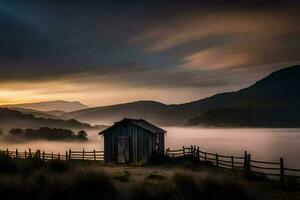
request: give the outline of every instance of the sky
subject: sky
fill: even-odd
[[[146,1],[130,0],[126,1],[52,0],[35,1],[31,0],[0,0],[0,104],[8,104],[57,100],[79,101],[90,106],[101,106],[140,100],[154,100],[169,104],[174,104],[193,101],[221,92],[234,91],[249,86],[275,70],[300,63],[300,1],[294,0],[202,0],[152,0]]]

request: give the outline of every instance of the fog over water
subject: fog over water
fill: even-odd
[[[284,157],[286,166],[296,168],[300,168],[300,129],[266,129],[240,128],[228,129],[206,128],[188,128],[166,127],[163,129],[167,130],[166,144],[166,148],[176,149],[185,146],[196,145],[200,147],[200,150],[215,153],[233,155],[243,155],[244,150],[247,150],[255,160],[278,161],[280,157]],[[63,153],[71,148],[75,150],[82,150],[83,148],[88,151],[94,149],[99,150],[103,150],[103,138],[97,135],[97,131],[89,132],[89,142],[74,142],[52,141],[35,141],[19,143],[3,142],[0,143],[0,148],[4,149],[8,148],[12,150],[17,148],[21,151],[30,148],[33,150],[39,149],[48,152]]]

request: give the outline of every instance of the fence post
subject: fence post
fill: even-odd
[[[207,160],[207,154],[208,153],[204,152],[204,157],[205,163]]]
[[[66,151],[65,155],[65,159],[67,162],[68,158],[68,151]]]
[[[200,156],[199,145],[197,148],[197,157],[200,162]]]
[[[231,165],[233,171],[234,169],[234,158],[235,157],[231,156]]]
[[[184,146],[182,147],[183,151],[183,155],[185,155],[185,150]]]
[[[71,149],[69,149],[69,160],[71,160]]]
[[[58,160],[60,160],[60,153],[58,153]]]
[[[280,158],[280,178],[281,186],[284,187],[285,185],[285,180],[284,175],[285,177],[284,172],[284,162],[283,158]]]
[[[84,161],[84,154],[85,152],[83,148],[83,153],[82,158]]]
[[[53,151],[51,154],[51,160],[53,160]]]
[[[16,149],[16,160],[18,157],[18,149]]]
[[[29,157],[31,158],[32,157],[32,153],[30,147],[29,149]]]
[[[191,145],[191,156],[193,156],[193,145]]]
[[[167,148],[166,151],[166,156],[168,156],[169,152],[169,148]]]
[[[25,160],[27,157],[27,151],[25,149]]]
[[[7,147],[6,153],[9,157],[9,151]]]
[[[45,152],[43,150],[42,154],[42,158],[44,162],[45,160]]]
[[[251,154],[248,154],[247,157],[247,176],[249,177],[251,174]]]
[[[94,161],[96,161],[96,152],[94,148]]]
[[[247,151],[245,151],[244,154],[244,160],[243,173],[246,178],[247,168]]]
[[[216,152],[216,166],[219,167],[218,154]]]

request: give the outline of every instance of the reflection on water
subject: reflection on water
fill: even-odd
[[[165,127],[165,130],[167,130],[166,147],[175,148],[182,148],[183,145],[188,146],[192,144],[199,146],[201,150],[214,153],[239,155],[243,155],[244,150],[246,150],[251,154],[253,159],[272,161],[278,161],[280,157],[284,157],[286,166],[296,168],[300,168],[300,129],[227,129],[205,128],[187,128]],[[8,148],[13,149],[17,148],[21,151],[30,148],[33,150],[39,149],[49,152],[58,152],[62,153],[70,149],[79,150],[83,149],[90,150],[96,149],[99,150],[103,150],[103,140],[101,136],[98,136],[96,132],[89,132],[90,142],[66,142],[44,141],[37,141],[22,143],[1,143],[0,148],[4,149]]]

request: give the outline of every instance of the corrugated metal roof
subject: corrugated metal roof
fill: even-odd
[[[141,119],[132,119],[124,118],[123,120],[116,122],[115,122],[113,126],[109,127],[106,129],[100,132],[99,134],[103,134],[104,133],[108,130],[117,125],[125,123],[129,123],[136,126],[144,129],[152,133],[165,133],[166,131],[150,123],[145,120]]]

